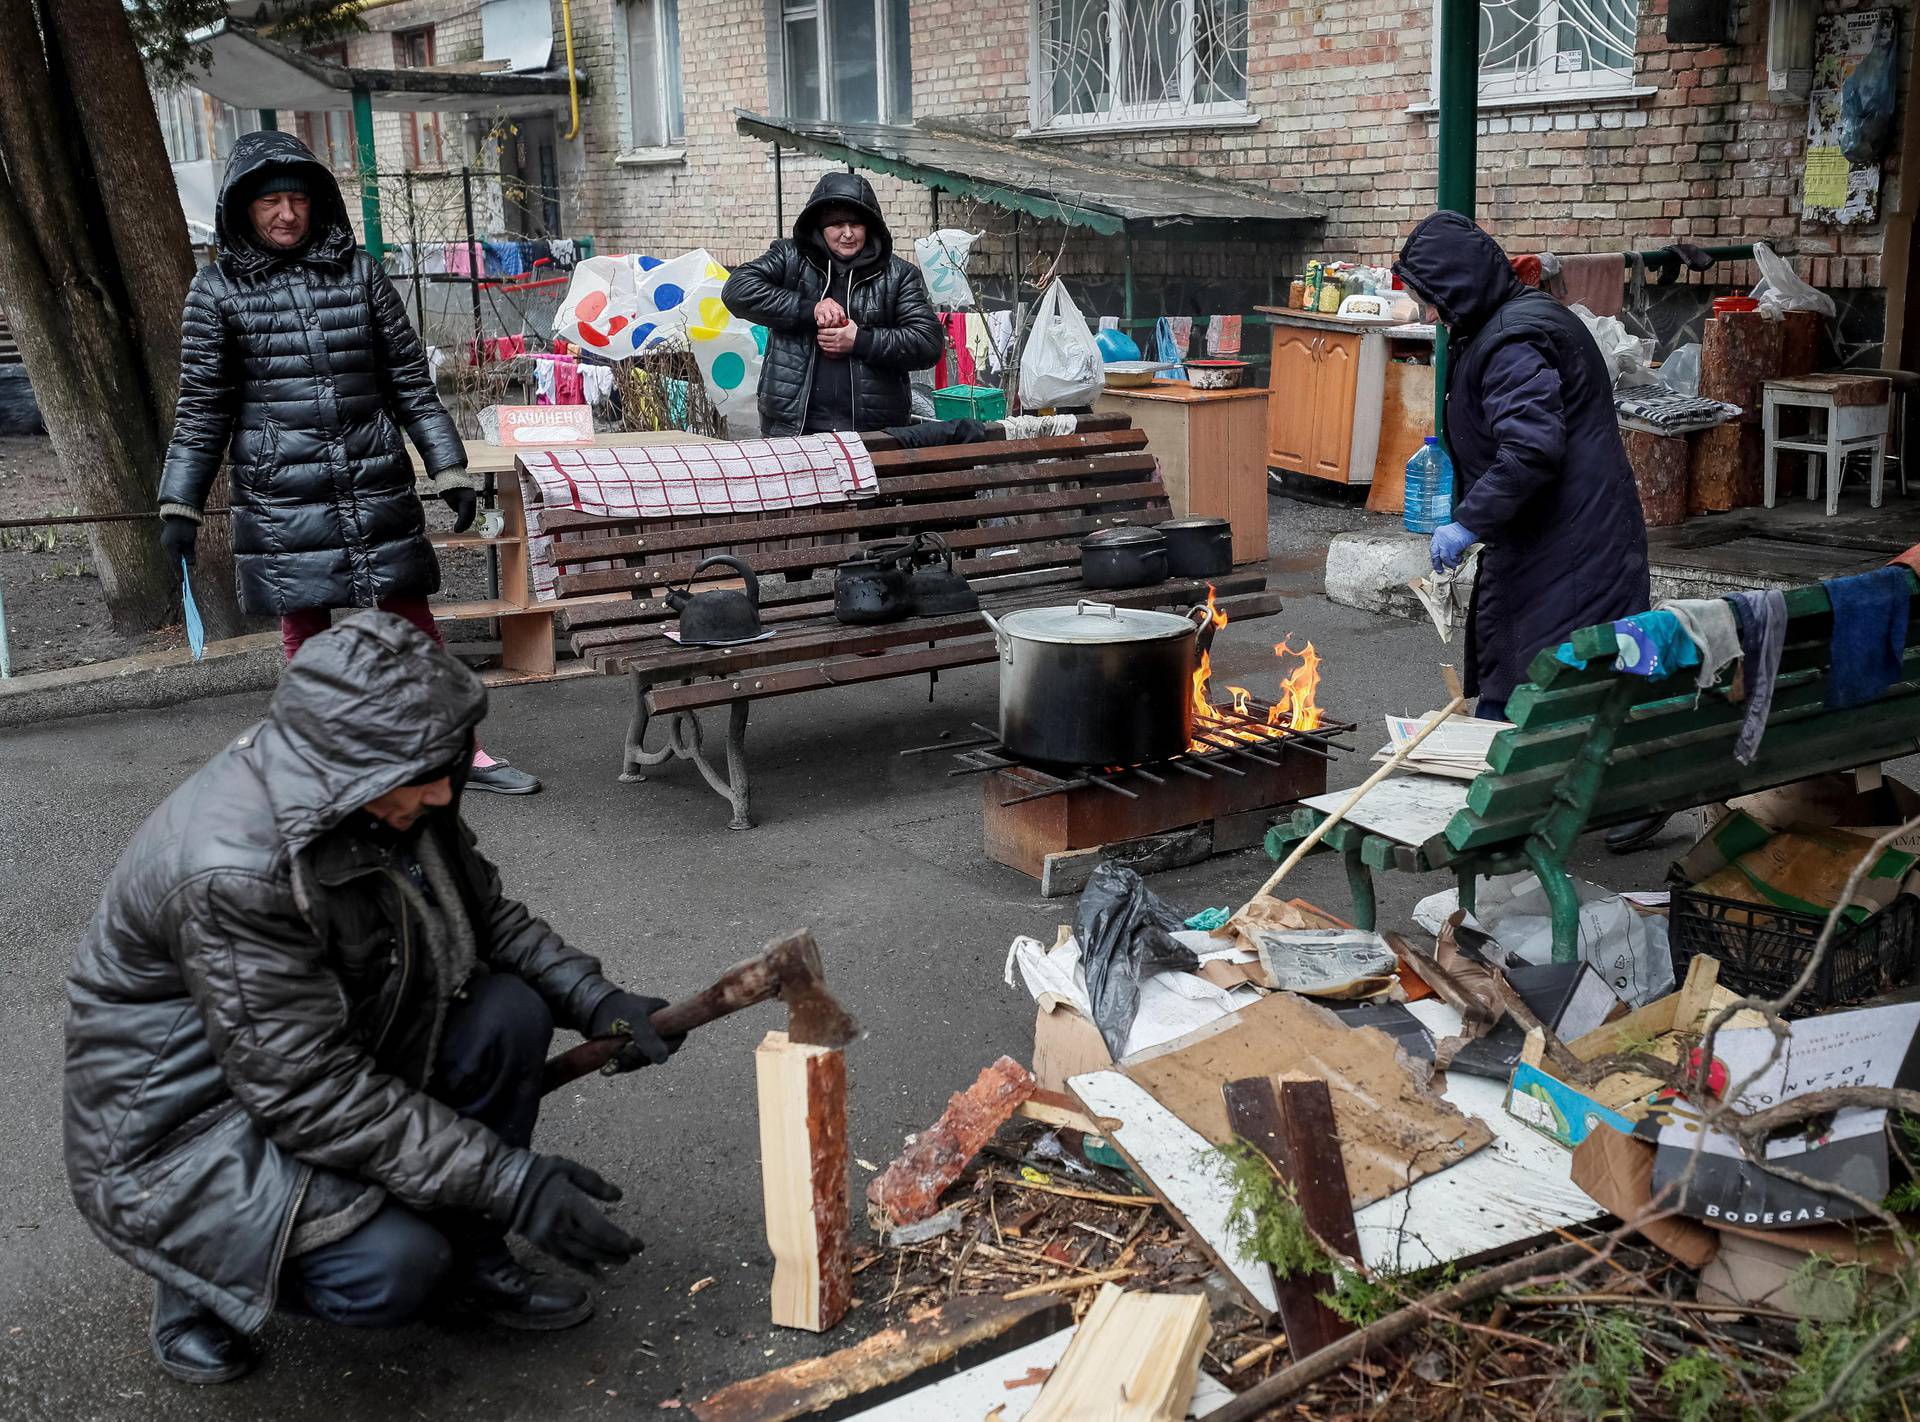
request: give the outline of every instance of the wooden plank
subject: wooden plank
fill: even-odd
[[[1330,1096],[1325,1081],[1283,1081],[1258,1076],[1225,1083],[1221,1089],[1234,1134],[1265,1156],[1281,1178],[1290,1183],[1308,1229],[1332,1252],[1357,1263],[1361,1255]],[[1280,1314],[1294,1358],[1302,1358],[1352,1331],[1353,1326],[1318,1300],[1336,1283],[1328,1272],[1277,1280]]]
[[[1157,479],[1129,483],[1023,494],[992,500],[966,498],[904,506],[862,506],[825,514],[793,513],[779,518],[665,529],[649,529],[640,533],[573,539],[554,543],[553,557],[557,567],[611,559],[700,549],[746,546],[769,540],[902,527],[925,527],[955,521],[971,523],[983,517],[1089,508],[1117,502],[1157,498],[1165,492]]]
[[[1027,1416],[1027,1422],[1077,1422],[1098,1417],[1103,1422],[1184,1422],[1195,1386],[1201,1355],[1211,1335],[1208,1303],[1204,1295],[1129,1293],[1110,1283],[1103,1287]]]
[[[1093,413],[1077,416],[1075,433],[1094,433],[1108,430],[1128,428],[1130,421],[1123,415]],[[900,441],[883,431],[860,432],[859,437],[872,453],[901,449]],[[1007,439],[1004,422],[987,422],[987,434],[985,442],[1003,441]]]
[[[1080,460],[1063,460],[1039,464],[991,465],[948,473],[888,476],[880,481],[879,497],[883,499],[903,499],[937,494],[1057,483],[1104,482],[1152,475],[1157,460],[1152,453],[1111,454]]]
[[[948,1376],[1053,1335],[1072,1323],[1071,1306],[1056,1300],[1011,1301],[963,1297],[944,1304],[908,1323],[887,1327],[850,1347],[726,1386],[691,1405],[698,1422],[787,1422],[804,1417],[813,1422],[834,1422],[854,1415],[887,1398],[912,1392],[938,1377]]]
[[[1040,891],[1042,898],[1055,898],[1077,893],[1086,886],[1096,868],[1105,863],[1117,864],[1144,874],[1195,864],[1211,856],[1214,851],[1213,824],[1208,822],[1127,841],[1090,848],[1050,853],[1043,859]]]
[[[983,454],[997,464],[1017,459],[1033,461],[1074,457],[1097,451],[1117,450],[1128,451],[1146,447],[1147,436],[1136,429],[1114,429],[1095,432],[1002,441],[987,449],[977,443],[875,452],[872,457],[877,472],[935,472],[965,469],[981,462]]]
[[[785,1031],[767,1034],[755,1054],[766,1232],[775,1263],[771,1294],[772,1321],[776,1325],[820,1332],[836,1324],[851,1305],[850,1212],[847,1190],[846,1068],[839,1049],[790,1042]]]
[[[1127,1077],[1116,1071],[1102,1071],[1071,1077],[1068,1087],[1091,1115],[1120,1121],[1106,1137],[1207,1255],[1215,1261],[1263,1320],[1271,1321],[1279,1307],[1274,1279],[1267,1265],[1245,1253],[1226,1227],[1230,1202],[1215,1155],[1204,1138]]]

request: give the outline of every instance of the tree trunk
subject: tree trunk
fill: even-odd
[[[192,260],[155,112],[124,12],[113,0],[0,0],[0,31],[12,38],[0,51],[0,276],[13,310],[20,350],[73,497],[84,512],[120,512],[152,508],[177,391],[178,323]],[[174,620],[179,599],[177,570],[168,567],[151,522],[94,525],[90,534],[96,568],[114,625],[124,633],[146,630]],[[209,521],[195,592],[212,637],[240,631],[226,530]]]

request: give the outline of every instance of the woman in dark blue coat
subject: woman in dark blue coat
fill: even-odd
[[[1448,329],[1451,362],[1445,398],[1445,429],[1457,476],[1453,521],[1433,534],[1433,566],[1456,567],[1472,543],[1484,544],[1467,631],[1468,690],[1480,696],[1480,715],[1498,719],[1536,652],[1566,640],[1573,630],[1638,613],[1649,606],[1647,540],[1634,478],[1618,431],[1609,365],[1579,317],[1546,294],[1521,284],[1495,240],[1460,214],[1441,211],[1423,220],[1407,241],[1394,271]]]

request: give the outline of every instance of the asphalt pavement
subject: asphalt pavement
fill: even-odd
[[[585,1161],[627,1190],[617,1218],[648,1241],[645,1255],[601,1286],[598,1316],[566,1334],[527,1335],[443,1322],[381,1335],[276,1317],[261,1334],[265,1364],[237,1385],[195,1390],[167,1380],[146,1356],[147,1282],[95,1241],[71,1205],[60,1160],[63,975],[115,858],[141,818],[182,779],[265,710],[266,696],[251,694],[0,733],[0,1076],[10,1100],[0,1114],[0,1417],[78,1419],[506,1419],[647,1413],[738,1378],[854,1341],[870,1328],[889,1281],[875,1273],[857,1280],[864,1303],[825,1338],[771,1329],[767,1315],[770,1260],[762,1233],[751,1048],[781,1017],[768,1006],[701,1030],[672,1064],[614,1080],[592,1077],[550,1099],[534,1144]],[[1022,933],[1048,939],[1073,906],[982,855],[977,781],[950,777],[947,757],[899,755],[995,717],[993,666],[913,680],[761,703],[749,728],[758,827],[730,833],[724,806],[684,763],[631,786],[615,782],[628,698],[623,681],[581,680],[496,693],[486,743],[544,778],[545,793],[526,799],[470,796],[468,814],[509,887],[624,985],[664,997],[687,993],[783,931],[807,925],[819,938],[833,985],[867,1030],[850,1052],[852,1155],[881,1167],[996,1055],[1030,1053],[1033,1004],[1001,979],[1008,943]],[[1274,582],[1288,598],[1280,617],[1225,628],[1214,648],[1221,678],[1271,691],[1273,643],[1310,637],[1325,657],[1322,701],[1337,718],[1360,721],[1370,750],[1384,712],[1423,712],[1444,700],[1437,666],[1447,655],[1428,625],[1382,619],[1328,603],[1318,594],[1326,531],[1345,520],[1276,500]],[[1251,850],[1153,877],[1156,891],[1187,910],[1241,903],[1270,866]],[[1677,834],[1660,851],[1615,861],[1590,848],[1586,865],[1600,881],[1626,888],[1656,885]],[[1340,911],[1348,901],[1339,866],[1322,856],[1300,866],[1289,889]],[[1382,924],[1403,923],[1414,898],[1445,883],[1382,876]],[[1331,767],[1334,785],[1356,783],[1369,767],[1358,754]]]

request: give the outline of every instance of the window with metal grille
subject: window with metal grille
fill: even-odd
[[[907,122],[912,116],[910,30],[907,0],[779,0],[778,33],[785,113],[788,117],[858,123]]]
[[[1479,30],[1479,91],[1481,99],[1540,96],[1542,100],[1627,90],[1633,84],[1638,12],[1637,0],[1481,0]],[[1437,37],[1439,19],[1436,5],[1435,32]]]
[[[1033,125],[1036,129],[1193,125],[1247,118],[1248,0],[1036,0],[1031,44],[1034,58]]]

